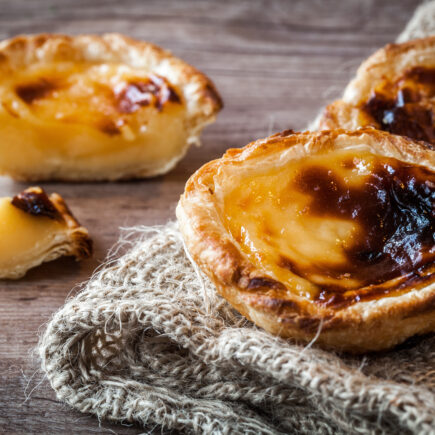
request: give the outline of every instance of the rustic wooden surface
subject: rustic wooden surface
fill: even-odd
[[[38,372],[38,362],[32,353],[41,332],[52,313],[60,307],[75,285],[87,279],[119,236],[119,226],[162,223],[174,218],[175,204],[189,175],[203,163],[222,154],[226,148],[242,146],[252,140],[283,129],[302,129],[316,114],[321,106],[338,96],[362,59],[379,47],[394,40],[411,15],[418,2],[414,0],[242,1],[113,0],[107,1],[83,0],[0,0],[0,39],[21,33],[60,32],[75,34],[84,33],[120,32],[164,46],[205,72],[214,80],[225,101],[225,108],[215,124],[205,129],[202,148],[192,149],[176,169],[167,175],[146,181],[101,184],[83,184],[43,183],[48,192],[56,191],[63,195],[76,215],[89,230],[94,239],[96,251],[94,259],[78,264],[69,259],[61,259],[33,270],[17,282],[0,282],[0,433],[141,433],[141,428],[110,424],[74,411],[57,401],[51,388]],[[27,186],[0,177],[0,196],[15,194]]]

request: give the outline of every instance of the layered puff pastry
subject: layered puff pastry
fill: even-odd
[[[356,76],[348,85],[341,100],[336,101],[329,105],[321,116],[316,127],[323,129],[345,128],[353,130],[360,127],[369,126],[396,134],[406,136],[415,140],[424,141],[433,148],[435,144],[435,36],[399,44],[391,44],[379,50],[365,61],[358,70]]]
[[[68,36],[44,34],[33,36],[20,36],[0,43],[0,173],[21,180],[114,180],[154,176],[169,171],[183,156],[190,144],[199,143],[199,135],[204,126],[212,122],[223,104],[212,82],[204,75],[191,66],[155,45],[134,40],[118,34]]]
[[[39,187],[30,187],[12,198],[6,197],[0,198],[0,278],[16,279],[22,277],[28,270],[45,262],[53,260],[62,256],[74,256],[78,261],[87,258],[92,254],[92,242],[86,229],[79,224],[70,211],[61,196],[55,193],[49,196]]]
[[[420,143],[370,128],[363,128],[354,132],[342,130],[300,133],[284,132],[252,143],[241,149],[229,149],[222,158],[205,164],[188,181],[177,208],[179,225],[188,250],[194,260],[216,286],[219,293],[247,318],[271,333],[305,342],[315,339],[323,347],[357,353],[390,348],[411,336],[435,330],[435,250],[434,241],[435,153]]]

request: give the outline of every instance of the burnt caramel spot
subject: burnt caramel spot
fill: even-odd
[[[176,92],[164,78],[153,75],[146,80],[134,82],[130,82],[124,87],[116,92],[116,96],[119,112],[128,114],[133,113],[142,107],[150,105],[153,105],[160,111],[168,100],[175,103],[181,103],[181,99]]]
[[[346,183],[345,178],[339,177],[333,171],[321,166],[307,167],[300,171],[295,180],[295,187],[310,197],[311,201],[305,211],[310,215],[355,221],[360,229],[352,246],[344,248],[346,261],[340,264],[318,263],[303,267],[282,256],[279,265],[308,280],[313,275],[321,275],[339,280],[356,279],[359,283],[357,288],[371,286],[371,291],[358,297],[364,297],[392,290],[382,284],[394,278],[407,277],[405,285],[409,284],[409,280],[420,281],[432,270],[435,258],[434,232],[435,228],[435,174],[423,167],[408,165],[393,159],[374,163],[373,169],[362,187]],[[321,286],[319,300],[328,303],[336,303],[348,289],[339,285]]]
[[[435,96],[435,68],[415,67],[405,72],[405,74],[394,83],[384,83],[380,88],[373,92],[369,100],[363,105],[363,109],[377,122],[377,127],[388,132],[409,137],[413,139],[424,141],[435,144],[435,120],[433,100]]]
[[[117,125],[116,126],[115,122],[109,119],[104,119],[98,126],[100,130],[101,131],[106,134],[110,136],[115,136],[120,134],[121,132]]]
[[[35,216],[43,216],[55,220],[61,220],[62,218],[60,213],[53,204],[43,189],[39,188],[29,188],[15,196],[13,198],[11,202],[14,206],[25,212]]]
[[[275,280],[268,278],[260,277],[256,277],[251,279],[250,280],[247,287],[249,289],[269,288],[267,289],[281,289],[285,288],[282,283],[279,282]]]
[[[435,68],[428,68],[420,66],[421,67],[415,67],[409,70],[405,73],[404,78],[409,78],[419,83],[429,85],[433,88],[435,85]]]
[[[46,97],[53,91],[58,87],[55,83],[44,78],[42,78],[37,81],[30,83],[20,85],[16,86],[15,91],[22,101],[28,104],[32,104],[38,100]]]
[[[434,118],[432,109],[413,103],[407,103],[403,105],[399,105],[397,100],[392,100],[385,97],[380,94],[374,93],[366,105],[367,110],[379,124],[381,129],[391,133],[409,137],[416,140],[426,141],[431,143],[435,141],[435,137]]]
[[[351,169],[355,168],[354,158],[350,157],[345,159],[340,163],[341,167],[342,167],[346,169]]]
[[[285,137],[293,135],[295,132],[294,130],[290,129],[286,129],[271,136],[274,137]]]
[[[216,89],[211,83],[207,83],[205,87],[204,92],[205,96],[210,100],[215,102],[215,103],[220,109],[223,108],[224,104],[222,99]]]

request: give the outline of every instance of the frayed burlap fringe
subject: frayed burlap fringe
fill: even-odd
[[[412,345],[381,355],[358,358],[342,357],[310,347],[305,348],[271,336],[241,318],[227,303],[217,296],[210,281],[199,276],[185,254],[179,231],[173,223],[164,226],[136,228],[124,237],[118,248],[128,251],[98,271],[80,294],[71,300],[55,315],[42,339],[40,349],[44,369],[58,397],[79,410],[117,421],[136,421],[149,428],[158,425],[164,428],[201,433],[330,433],[379,432],[428,434],[435,429],[435,337],[418,340]]]
[[[362,357],[344,357],[309,346],[303,347],[267,334],[242,318],[216,294],[210,281],[199,273],[186,256],[180,234],[174,223],[162,226],[135,228],[124,234],[109,259],[74,298],[69,300],[50,322],[39,344],[42,367],[58,397],[76,409],[119,422],[136,422],[146,428],[208,434],[243,433],[261,434],[294,433],[348,433],[435,434],[435,337],[416,338],[394,351]],[[407,28],[410,35],[421,36],[413,19]],[[424,22],[434,10],[433,2],[431,12],[416,11]]]

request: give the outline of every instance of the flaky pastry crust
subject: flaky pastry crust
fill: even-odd
[[[17,279],[25,275],[28,270],[37,266],[45,262],[51,261],[63,256],[73,256],[78,261],[88,258],[92,256],[93,248],[93,244],[86,228],[80,225],[61,196],[57,193],[53,193],[49,196],[39,187],[30,187],[14,197],[11,202],[13,206],[34,217],[35,220],[41,219],[49,219],[58,222],[60,228],[56,229],[48,244],[42,244],[32,257],[28,257],[25,262],[20,262],[6,268],[0,266],[0,278]]]
[[[431,171],[435,169],[434,152],[413,141],[369,128],[352,132],[341,130],[299,133],[284,132],[252,143],[241,149],[229,149],[221,159],[209,162],[192,175],[187,184],[176,211],[180,228],[188,250],[194,260],[216,286],[218,292],[240,312],[259,326],[274,334],[306,342],[316,337],[317,343],[323,347],[357,353],[390,348],[415,334],[420,334],[435,331],[435,282],[433,273],[423,287],[411,288],[399,295],[358,302],[343,306],[323,306],[309,299],[299,296],[293,289],[275,281],[256,268],[243,252],[238,243],[224,225],[221,208],[222,194],[222,176],[231,177],[242,170],[269,167],[273,168],[291,161],[334,150],[354,150],[363,149],[380,156],[390,157],[409,164],[423,166]]]
[[[371,126],[375,128],[385,129],[370,114],[364,107],[376,93],[380,86],[396,83],[405,78],[406,74],[412,74],[413,69],[418,75],[418,70],[429,69],[434,78],[435,58],[435,36],[426,37],[399,44],[390,44],[379,50],[362,63],[357,72],[355,78],[347,85],[342,98],[328,105],[311,128],[325,130],[339,128],[354,130],[361,127]],[[434,127],[432,118],[431,133],[426,138],[415,137],[412,132],[408,135],[413,139],[423,140],[435,145],[433,137]],[[432,113],[431,117],[433,118],[434,108],[433,96],[428,97],[433,101],[425,103],[428,114]],[[406,131],[402,128],[398,132],[386,130],[396,134],[402,134]],[[407,102],[405,97],[405,102],[395,101],[398,107]],[[421,104],[410,96],[410,103]],[[393,100],[397,98],[397,95],[387,95]],[[433,87],[435,83],[427,83],[427,77],[425,82]],[[419,120],[410,118],[411,122]]]
[[[112,180],[149,177],[168,172],[184,155],[191,144],[199,144],[199,135],[205,125],[213,122],[223,103],[213,83],[201,72],[154,44],[140,41],[118,34],[111,33],[99,36],[95,35],[68,36],[57,34],[47,34],[18,36],[0,43],[0,77],[11,78],[18,71],[24,71],[36,64],[49,67],[57,62],[67,62],[70,68],[88,66],[121,66],[121,75],[123,66],[140,75],[151,76],[151,84],[138,83],[134,89],[117,90],[115,82],[111,98],[121,107],[119,117],[94,125],[91,115],[86,119],[59,121],[64,113],[53,113],[53,120],[40,119],[30,111],[35,101],[57,92],[56,83],[46,83],[44,77],[36,79],[36,89],[16,89],[19,99],[8,90],[5,98],[0,95],[0,120],[9,130],[0,130],[3,146],[11,146],[10,141],[22,134],[22,140],[26,146],[30,145],[41,150],[41,154],[31,154],[31,159],[36,160],[30,168],[25,168],[18,162],[0,162],[0,172],[20,180]],[[137,127],[133,137],[125,118],[141,106],[150,105],[146,98],[154,98],[159,118],[165,111],[165,104],[174,107],[183,107],[182,129],[185,140],[173,146],[165,157],[150,161],[140,149],[147,146],[166,147],[165,139],[155,144],[152,138],[141,139],[146,133],[147,124]],[[74,147],[78,142],[83,149],[80,156],[86,152],[87,144],[99,144],[99,149],[108,149],[111,154],[111,160],[107,167],[98,167],[98,155],[83,159],[74,164],[69,162],[75,154]],[[63,144],[68,148],[66,157],[43,155],[46,143]],[[167,135],[166,131],[170,126],[160,126],[151,134]],[[133,99],[118,103],[122,92]],[[91,106],[93,95],[84,94],[78,98],[85,98]],[[98,90],[94,93],[102,95],[111,89]],[[16,129],[11,139],[8,135],[12,128]],[[122,162],[122,156],[128,155],[132,155]],[[102,107],[100,112],[104,115],[107,110]],[[134,146],[134,151],[122,149]],[[161,94],[153,97],[152,92]],[[151,92],[144,96],[141,92]],[[80,109],[76,117],[80,118]],[[173,140],[169,136],[166,142]],[[4,154],[0,149],[0,157]]]

